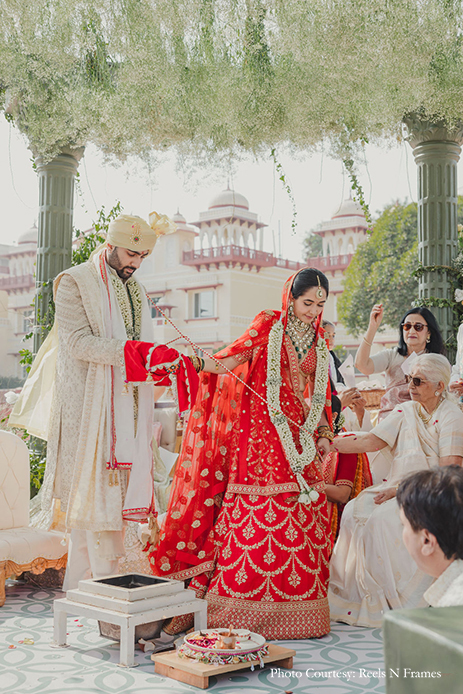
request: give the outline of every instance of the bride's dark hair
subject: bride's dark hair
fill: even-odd
[[[328,297],[329,293],[329,283],[328,279],[320,270],[313,268],[305,268],[298,273],[295,278],[292,285],[291,292],[294,299],[298,298],[307,292],[311,288],[320,286],[325,290]]]

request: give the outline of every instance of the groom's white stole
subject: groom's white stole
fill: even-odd
[[[123,510],[123,519],[128,520],[144,520],[155,507],[155,502],[152,471],[153,462],[152,441],[154,414],[154,393],[152,384],[142,383],[138,384],[138,418],[135,436],[133,385],[124,383],[120,367],[105,365],[105,389],[106,393],[108,454],[107,461],[111,467],[130,470],[129,480]],[[110,339],[128,340],[122,314],[110,276],[110,270],[105,259],[105,249],[93,257],[98,274],[106,337]],[[142,301],[141,329],[140,340],[154,343],[154,337],[151,317],[147,302]]]

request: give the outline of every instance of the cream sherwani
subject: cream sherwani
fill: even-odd
[[[66,527],[97,532],[122,530],[122,510],[124,485],[109,486],[106,467],[108,446],[106,427],[105,378],[104,365],[122,365],[124,341],[104,338],[104,324],[97,273],[93,265],[88,262],[60,274],[55,283],[55,301],[59,343],[56,368],[56,376],[47,451],[47,465],[42,494],[42,509],[48,510],[54,497],[60,499],[62,511],[66,513]]]
[[[105,320],[100,281],[95,263],[90,261],[66,271],[57,278],[54,285],[58,342],[53,400],[48,436],[47,463],[44,481],[39,496],[41,506],[38,521],[45,525],[51,517],[53,499],[59,499],[62,511],[66,514],[66,527],[71,530],[71,556],[78,557],[78,564],[83,566],[83,557],[88,555],[93,573],[114,573],[118,566],[113,562],[124,554],[122,513],[126,491],[126,471],[118,472],[120,484],[109,485],[109,473],[106,468],[109,448],[107,418],[108,414],[106,366],[114,366],[117,371],[123,364],[124,340],[105,337]],[[144,302],[142,317],[145,339],[147,326],[152,330],[148,305]],[[88,575],[88,567],[77,577],[66,581],[66,588],[74,587],[78,579]],[[94,571],[98,560],[103,571]],[[150,391],[154,388],[148,384],[141,386]]]

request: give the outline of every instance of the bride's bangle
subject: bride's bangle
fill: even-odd
[[[365,337],[363,337],[363,341],[368,345],[371,347],[373,346],[373,343],[368,341]]]
[[[329,426],[319,426],[316,431],[317,435],[317,440],[321,438],[326,438],[330,441],[332,441],[333,440],[335,435]]]
[[[197,373],[198,373],[203,370],[205,366],[205,362],[203,358],[198,357],[197,355],[194,355],[190,357],[190,359]]]

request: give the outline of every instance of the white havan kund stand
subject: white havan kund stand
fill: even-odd
[[[82,616],[99,620],[120,626],[120,666],[135,667],[134,656],[135,626],[194,612],[194,630],[207,629],[207,601],[195,597],[193,591],[184,588],[184,582],[140,574],[127,574],[80,581],[77,589],[67,591],[66,598],[54,600],[54,643],[58,646],[66,647],[67,615]]]

